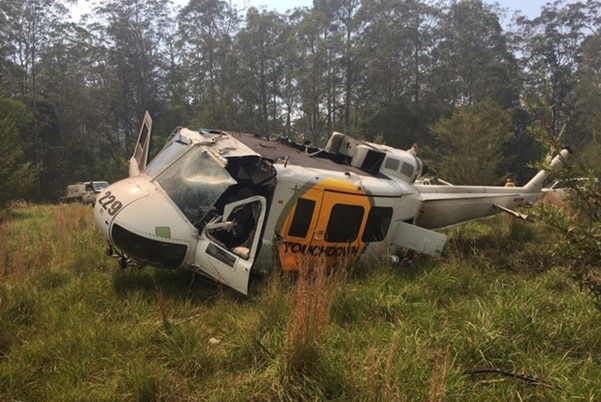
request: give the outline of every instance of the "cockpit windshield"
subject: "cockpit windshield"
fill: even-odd
[[[228,187],[237,183],[230,175],[224,167],[209,154],[203,146],[198,145],[176,160],[177,154],[168,153],[170,159],[164,158],[165,163],[172,163],[156,178],[159,184],[185,215],[192,224],[196,223],[210,211],[215,203]],[[153,162],[153,166],[157,158],[161,157],[161,153]],[[172,146],[177,147],[177,143],[172,144]]]
[[[181,136],[178,134],[174,136],[152,160],[147,167],[145,173],[152,178],[156,176],[182,154],[190,148],[190,141],[184,141]]]

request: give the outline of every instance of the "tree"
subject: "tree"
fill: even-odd
[[[361,132],[366,139],[373,140],[377,139],[388,145],[396,147],[409,149],[413,143],[417,142],[423,146],[423,137],[416,131],[416,127],[420,126],[417,115],[409,108],[411,107],[399,101],[376,105],[375,112],[361,124]]]
[[[147,109],[155,116],[160,109],[161,101],[165,95],[166,60],[165,41],[171,31],[174,23],[169,6],[169,0],[103,0],[95,10],[96,16],[102,20],[91,27],[95,33],[98,44],[106,55],[98,60],[102,82],[105,87],[104,100],[108,102],[111,115],[106,118],[113,123],[111,131],[115,137],[112,141],[117,144],[129,155],[136,139],[139,122]]]
[[[5,210],[9,206],[10,202],[26,196],[34,184],[38,173],[38,168],[33,163],[25,161],[25,155],[20,137],[19,128],[24,129],[31,118],[31,114],[26,109],[25,104],[6,98],[0,98],[0,182],[3,188],[0,192],[0,211]]]
[[[540,123],[556,137],[563,131],[569,137],[561,139],[567,143],[581,143],[580,135],[572,124],[574,123],[574,91],[577,81],[575,75],[582,43],[585,39],[587,30],[595,25],[595,14],[599,4],[590,0],[587,5],[580,2],[563,6],[561,0],[544,6],[540,16],[532,20],[522,17],[518,18],[517,23],[520,30],[516,33],[514,47],[519,50],[520,62],[524,77],[524,97],[537,115],[550,117],[545,121]]]
[[[235,70],[236,62],[232,49],[233,43],[232,37],[239,24],[239,20],[236,9],[231,7],[229,3],[221,0],[191,0],[181,11],[178,17],[180,42],[181,60],[187,67],[186,73],[188,80],[187,94],[193,107],[199,111],[195,122],[204,126],[215,127],[229,127],[231,122],[235,120],[235,105],[233,98],[236,92],[230,85]]]
[[[370,0],[363,2],[358,18],[363,26],[357,41],[359,64],[366,66],[363,70],[365,79],[356,83],[361,85],[361,97],[366,104],[380,104],[384,105],[401,100],[406,104],[413,104],[412,109],[418,109],[424,97],[422,91],[426,90],[427,77],[432,67],[431,53],[435,44],[434,29],[440,21],[440,6],[431,6],[420,0],[405,1],[397,0]]]
[[[437,142],[436,161],[431,162],[440,175],[451,182],[459,184],[499,184],[504,175],[499,169],[503,160],[502,149],[504,143],[510,139],[513,133],[513,127],[511,113],[490,102],[482,102],[474,105],[460,107],[450,118],[443,118],[432,127],[431,131]]]
[[[579,143],[599,145],[601,142],[601,116],[598,105],[601,97],[601,34],[597,33],[588,37],[584,42],[581,48],[581,53],[579,67],[577,74],[578,82],[575,87],[575,106],[578,112],[577,118],[575,123],[580,127],[581,137]],[[601,165],[595,167],[601,171]]]
[[[493,12],[490,6],[485,5],[481,0],[461,0],[451,5],[448,12],[442,17],[439,34],[440,41],[434,49],[433,72],[435,92],[445,103],[456,106],[471,105],[484,101],[493,101],[504,108],[518,107],[518,79],[516,59],[507,49],[507,39],[500,24],[498,15]]]
[[[593,174],[594,170],[590,168],[589,160],[580,158],[578,169],[589,177],[584,184],[575,180],[566,180],[568,188],[566,197],[559,202],[554,202],[553,198],[548,202],[539,204],[536,212],[539,220],[552,229],[559,235],[556,243],[552,251],[558,263],[567,268],[573,280],[579,285],[580,289],[589,292],[593,297],[598,307],[601,307],[601,268],[599,264],[601,257],[601,184]],[[551,126],[539,123],[532,128],[540,133],[546,147],[557,151],[556,135],[553,131]],[[552,173],[559,179],[569,179],[574,177],[576,163],[571,161],[570,165],[557,170]],[[600,149],[596,144],[585,151],[590,153]],[[550,105],[545,109],[548,116],[553,113]],[[598,162],[599,154],[594,155]]]
[[[19,74],[12,76],[6,88],[11,92],[6,94],[23,101],[31,112],[32,118],[31,125],[27,131],[23,132],[23,140],[28,142],[32,145],[26,149],[27,156],[35,165],[44,166],[50,166],[52,162],[47,159],[55,159],[48,153],[47,140],[56,133],[56,114],[54,108],[45,98],[47,94],[40,84],[43,77],[42,69],[43,65],[42,60],[45,54],[51,50],[56,42],[60,41],[62,30],[65,24],[64,17],[68,13],[64,3],[72,3],[72,1],[42,0],[11,0],[3,2],[0,8],[0,36],[5,45],[5,52],[9,67],[6,71],[10,74]],[[47,190],[43,179],[35,187],[35,199],[41,199],[45,198]]]
[[[302,131],[308,134],[306,139],[317,145],[324,145],[326,134],[330,131],[333,115],[336,111],[336,97],[332,92],[336,87],[334,61],[336,56],[334,43],[337,35],[336,28],[330,24],[333,12],[327,1],[320,1],[318,5],[308,12],[304,12],[297,26],[297,36],[301,54],[304,55],[304,68],[299,71],[298,82],[300,108],[302,115],[297,123]]]
[[[240,60],[238,76],[241,76],[239,91],[239,109],[244,112],[240,117],[247,121],[246,125],[255,132],[267,135],[281,131],[282,126],[280,116],[284,114],[279,87],[284,78],[286,67],[284,63],[284,48],[287,39],[285,21],[282,16],[274,12],[261,12],[252,6],[247,12],[246,25],[236,36],[235,46]]]

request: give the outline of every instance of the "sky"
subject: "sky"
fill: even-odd
[[[497,3],[503,8],[508,10],[508,17],[511,17],[515,11],[519,11],[523,14],[530,18],[534,18],[540,15],[541,6],[553,1],[547,0],[483,0],[487,3],[492,4]],[[247,3],[251,6],[260,7],[258,6],[265,5],[268,10],[275,9],[283,14],[287,9],[291,9],[295,7],[306,6],[312,6],[312,0],[231,0],[234,2],[241,5]],[[571,3],[575,3],[579,0],[563,0],[564,4]],[[582,3],[586,2],[586,0],[580,0]]]
[[[554,2],[551,0],[483,0],[487,3],[492,4],[497,3],[503,8],[508,10],[508,16],[511,17],[515,11],[519,11],[523,14],[530,18],[534,18],[540,15],[541,7],[550,2]],[[257,7],[266,6],[267,10],[276,9],[278,12],[283,13],[295,7],[307,6],[308,7],[312,5],[312,0],[231,0],[234,4],[254,6]],[[563,0],[564,4],[578,2],[578,0]],[[582,3],[586,2],[586,0],[580,0]]]
[[[511,17],[515,11],[519,11],[526,16],[531,19],[539,16],[542,7],[548,3],[554,1],[546,0],[485,0],[486,3],[492,4],[497,3],[503,8],[508,10],[508,16]],[[577,3],[577,0],[563,0],[563,4],[573,3]],[[582,4],[586,2],[586,0],[581,0]]]
[[[531,19],[539,16],[541,8],[551,0],[483,0],[487,3],[491,4],[498,3],[504,9],[508,9],[507,17],[509,20],[515,11],[519,11]],[[238,5],[238,9],[246,7],[254,6],[258,8],[264,7],[268,10],[276,10],[281,13],[285,13],[286,11],[296,7],[308,7],[312,5],[312,0],[231,0],[233,4]],[[72,7],[72,14],[74,14],[74,19],[77,20],[79,15],[87,8],[89,1],[85,0],[79,0],[77,6]],[[563,4],[574,3],[580,1],[584,3],[586,0],[563,0]],[[173,0],[175,4],[186,4],[188,0]]]

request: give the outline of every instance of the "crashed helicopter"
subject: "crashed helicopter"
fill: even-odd
[[[112,184],[97,195],[94,211],[97,225],[109,241],[108,253],[119,256],[122,265],[146,265],[174,269],[182,267],[207,276],[246,295],[251,274],[278,269],[294,272],[303,261],[313,258],[338,259],[380,253],[384,248],[393,254],[400,248],[409,248],[428,255],[440,256],[447,236],[434,230],[491,215],[501,210],[523,218],[515,209],[530,204],[544,196],[542,187],[550,172],[542,169],[525,186],[518,187],[444,185],[421,185],[414,182],[426,169],[414,148],[407,151],[355,139],[334,131],[324,149],[294,143],[285,138],[269,138],[243,133],[214,130],[195,130],[179,127],[172,132],[163,148],[152,160],[148,161],[152,123],[150,116],[146,112],[129,167],[129,177]],[[565,148],[550,162],[551,169],[566,161],[569,152]]]

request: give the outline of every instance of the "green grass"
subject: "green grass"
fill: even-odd
[[[169,271],[157,269],[121,270],[116,261],[104,254],[105,242],[94,226],[91,208],[72,204],[55,206],[27,206],[13,211],[0,226],[0,400],[179,400],[234,401],[245,400],[428,401],[595,400],[601,398],[598,383],[601,373],[601,314],[590,297],[577,288],[566,271],[550,257],[554,235],[538,226],[497,217],[450,229],[446,256],[436,259],[419,256],[403,266],[359,264],[347,271],[302,273],[295,278],[275,275],[261,283],[253,297],[246,298],[185,271]],[[535,376],[538,382],[494,372],[472,373],[476,369],[500,369]]]

